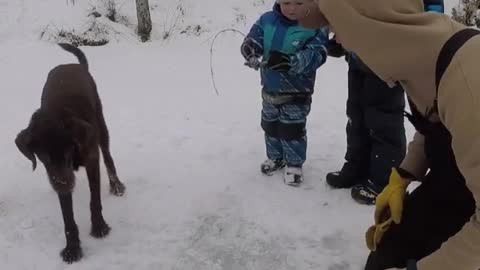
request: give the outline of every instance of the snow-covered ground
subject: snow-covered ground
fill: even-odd
[[[308,120],[308,160],[304,168],[306,182],[299,189],[283,185],[281,173],[267,178],[259,173],[259,164],[265,159],[263,137],[260,125],[259,73],[245,67],[238,51],[242,36],[228,31],[215,42],[213,59],[214,75],[220,95],[214,93],[210,71],[210,41],[217,31],[231,27],[246,32],[259,13],[269,9],[273,1],[251,0],[208,0],[210,7],[195,0],[150,0],[155,30],[152,42],[142,44],[137,41],[131,25],[117,27],[115,37],[109,44],[101,47],[83,47],[99,90],[111,136],[111,147],[121,180],[126,184],[127,191],[123,198],[109,195],[106,174],[102,164],[102,189],[104,215],[112,230],[109,236],[100,240],[90,237],[89,191],[85,173],[79,172],[74,196],[74,208],[85,258],[72,265],[63,264],[58,252],[64,247],[63,223],[58,201],[46,178],[43,165],[32,173],[30,162],[22,156],[13,143],[16,134],[26,126],[33,111],[39,106],[41,90],[48,71],[56,65],[76,61],[73,56],[48,42],[39,40],[40,33],[49,25],[83,28],[88,2],[66,5],[67,1],[41,0],[0,0],[0,66],[2,97],[0,101],[0,121],[2,128],[0,139],[0,269],[129,269],[220,270],[361,269],[368,251],[364,243],[364,232],[373,220],[371,207],[361,206],[351,201],[349,190],[333,190],[325,185],[325,173],[340,168],[345,148],[346,63],[341,59],[330,59],[319,71],[312,110]],[[134,24],[136,15],[131,2],[117,0],[125,16]],[[199,25],[206,31],[197,36],[176,34],[191,25]],[[185,13],[179,20],[169,11],[176,10],[180,4]],[[175,29],[171,38],[163,40],[165,29]],[[413,134],[408,125],[408,138]]]

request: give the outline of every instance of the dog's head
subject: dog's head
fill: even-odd
[[[33,170],[36,170],[37,162],[36,156],[42,162],[47,172],[50,181],[56,190],[72,190],[74,182],[74,170],[78,169],[78,164],[74,161],[82,151],[89,143],[92,133],[92,128],[89,123],[66,112],[60,115],[53,115],[38,109],[38,111],[33,114],[28,127],[20,132],[16,137],[15,142],[20,152],[32,162]]]

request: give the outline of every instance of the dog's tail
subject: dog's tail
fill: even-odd
[[[73,54],[77,57],[80,64],[85,66],[87,69],[88,71],[88,62],[84,53],[78,48],[70,44],[66,43],[59,43],[58,45],[64,49],[65,50]]]

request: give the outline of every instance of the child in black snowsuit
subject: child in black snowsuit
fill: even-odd
[[[351,52],[345,51],[341,45],[332,38],[329,43],[328,50],[330,56],[338,57],[345,56],[349,65],[348,78],[348,95],[346,113],[349,120],[346,127],[347,139],[347,146],[344,164],[340,171],[328,173],[326,177],[327,184],[335,188],[352,188],[351,193],[353,199],[362,204],[374,204],[376,197],[388,183],[392,167],[396,167],[403,160],[406,150],[406,141],[404,123],[404,114],[405,102],[404,91],[399,84],[391,88],[365,65],[358,56]]]

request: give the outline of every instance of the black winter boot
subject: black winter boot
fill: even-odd
[[[331,187],[336,188],[350,188],[356,185],[365,181],[368,177],[367,175],[360,172],[358,166],[354,166],[351,162],[346,162],[340,171],[328,173],[326,177],[326,181]]]
[[[351,191],[351,195],[353,199],[357,202],[361,204],[370,205],[374,205],[376,201],[376,198],[381,191],[381,190],[382,189],[375,185],[372,181],[369,180],[364,183],[360,184],[359,184],[353,187]]]

